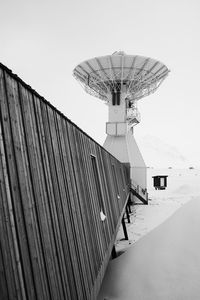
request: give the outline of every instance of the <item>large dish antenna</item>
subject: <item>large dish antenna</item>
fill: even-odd
[[[156,90],[169,73],[169,69],[161,62],[151,58],[135,55],[126,55],[124,52],[120,51],[107,56],[97,57],[87,60],[77,65],[73,72],[74,76],[83,87],[87,93],[88,93],[109,103],[111,94],[119,94],[123,91],[125,94],[126,98],[133,101],[138,100],[156,91]]]

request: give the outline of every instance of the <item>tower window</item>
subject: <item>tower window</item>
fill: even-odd
[[[118,92],[113,92],[112,95],[112,105],[120,105],[120,98],[121,94],[119,90]]]

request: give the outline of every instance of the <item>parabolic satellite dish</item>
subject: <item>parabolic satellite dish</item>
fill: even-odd
[[[74,77],[79,81],[86,91],[88,93],[107,102],[109,101],[111,94],[123,92],[130,101],[138,100],[156,91],[156,90],[169,73],[169,69],[161,62],[151,58],[135,55],[126,55],[124,52],[120,51],[107,56],[97,57],[87,60],[77,65],[73,72]]]

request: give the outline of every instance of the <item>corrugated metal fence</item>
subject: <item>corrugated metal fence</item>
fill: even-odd
[[[40,300],[95,299],[97,295],[110,255],[116,234],[129,193],[129,179],[126,173],[126,167],[123,165],[52,106],[3,65],[0,65],[0,299],[36,299]],[[101,210],[106,216],[105,221],[101,221],[100,214]]]

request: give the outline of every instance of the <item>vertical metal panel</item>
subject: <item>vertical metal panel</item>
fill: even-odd
[[[117,160],[22,81],[4,66],[0,64],[0,247],[0,291],[2,299],[43,299],[47,300],[66,299],[95,299],[99,289],[111,252],[114,241],[129,194],[129,176],[126,176],[126,167]],[[103,222],[100,217],[101,208],[107,218]],[[92,163],[92,156],[95,160],[95,171]]]

